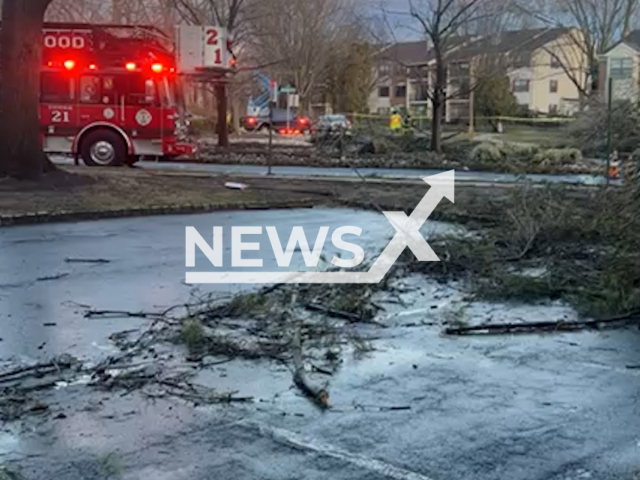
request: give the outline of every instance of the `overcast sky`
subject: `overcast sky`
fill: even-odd
[[[419,27],[409,15],[409,0],[361,0],[372,14],[378,16],[388,24],[389,29],[393,30],[394,35],[398,41],[417,40],[424,38]]]

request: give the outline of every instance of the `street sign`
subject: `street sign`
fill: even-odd
[[[221,70],[230,70],[232,59],[227,45],[228,33],[225,28],[214,26],[200,26],[180,25],[178,28],[178,68],[181,73],[194,73],[208,69]]]
[[[284,94],[295,94],[296,92],[296,88],[291,86],[284,86],[286,87],[281,87],[280,92]]]

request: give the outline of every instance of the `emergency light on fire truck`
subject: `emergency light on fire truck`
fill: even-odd
[[[43,65],[41,73],[40,110],[40,132],[45,151],[52,153],[69,154],[91,166],[111,166],[134,162],[143,156],[170,157],[193,154],[196,147],[187,141],[187,125],[182,89],[183,75],[203,70],[209,71],[211,75],[222,75],[231,70],[231,54],[227,49],[227,31],[216,27],[179,27],[178,39],[189,37],[181,29],[186,28],[195,41],[197,28],[204,51],[200,57],[191,56],[188,63],[184,62],[183,50],[177,50],[171,38],[155,27],[145,26],[101,25],[46,23],[43,29]],[[179,48],[185,47],[181,40]],[[188,67],[181,71],[182,64]]]

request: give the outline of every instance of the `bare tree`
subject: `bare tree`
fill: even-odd
[[[0,37],[0,152],[0,175],[8,175],[23,179],[38,179],[44,172],[55,169],[46,156],[41,145],[38,112],[39,107],[40,73],[42,58],[42,30],[45,11],[52,0],[4,0],[2,7],[2,23]]]
[[[256,17],[252,22],[252,42],[250,48],[255,58],[271,64],[273,73],[280,81],[292,83],[296,88],[301,98],[301,108],[308,112],[312,101],[312,96],[326,79],[331,59],[335,57],[335,49],[347,47],[353,40],[353,25],[357,20],[353,14],[352,3],[346,0],[274,0],[260,3],[256,9]]]
[[[491,0],[409,0],[410,12],[411,16],[418,21],[430,43],[435,63],[435,70],[431,95],[432,111],[432,132],[431,149],[436,152],[441,152],[442,124],[446,99],[447,81],[447,55],[456,39],[464,26],[482,19],[489,15],[489,11],[483,8]]]
[[[548,0],[533,8],[529,6],[532,2],[518,0],[517,7],[539,22],[550,27],[574,27],[569,32],[565,48],[548,49],[548,53],[557,61],[578,89],[583,98],[590,97],[596,85],[599,60],[599,55],[630,33],[634,20],[640,9],[640,0]],[[576,68],[576,50],[584,59],[584,68]],[[582,73],[585,69],[587,74]]]
[[[91,23],[95,24],[104,23],[127,24],[148,24],[158,26],[169,34],[175,23],[173,0],[148,0],[144,2],[137,0],[111,0],[106,2],[102,0],[53,0],[46,16],[48,21]]]

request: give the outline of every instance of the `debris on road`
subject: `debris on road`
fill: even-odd
[[[587,329],[597,329],[622,327],[626,327],[631,323],[640,322],[640,312],[611,318],[598,320],[572,321],[568,322],[564,321],[535,322],[531,323],[517,323],[489,324],[465,327],[450,327],[445,329],[445,334],[450,335],[491,335],[525,333],[554,332],[564,332],[579,331]]]
[[[111,318],[121,318],[125,317],[136,318],[145,318],[145,319],[162,317],[164,313],[144,312],[130,312],[126,311],[106,310],[101,311],[99,310],[89,310],[85,313],[84,317],[89,319],[93,318],[97,318],[101,317],[110,319]]]
[[[363,318],[361,316],[346,312],[334,309],[321,305],[313,303],[307,303],[305,306],[306,309],[313,311],[321,312],[333,317],[335,317],[347,320],[353,323],[362,322]]]
[[[67,272],[58,274],[55,275],[39,277],[36,281],[41,282],[52,281],[62,279],[67,277],[71,274]]]
[[[224,184],[226,188],[234,190],[239,190],[243,191],[249,188],[248,185],[243,183],[228,182]]]
[[[67,263],[78,263],[99,264],[106,264],[111,263],[111,260],[99,258],[95,259],[81,258],[66,258],[65,261]]]
[[[321,409],[326,409],[330,408],[329,393],[326,387],[318,387],[310,383],[306,376],[303,358],[302,343],[301,339],[302,323],[299,322],[295,332],[292,344],[293,352],[293,366],[294,370],[293,379],[295,385]],[[297,298],[296,294],[292,294],[291,305],[289,309],[282,314],[292,320],[293,311]]]

